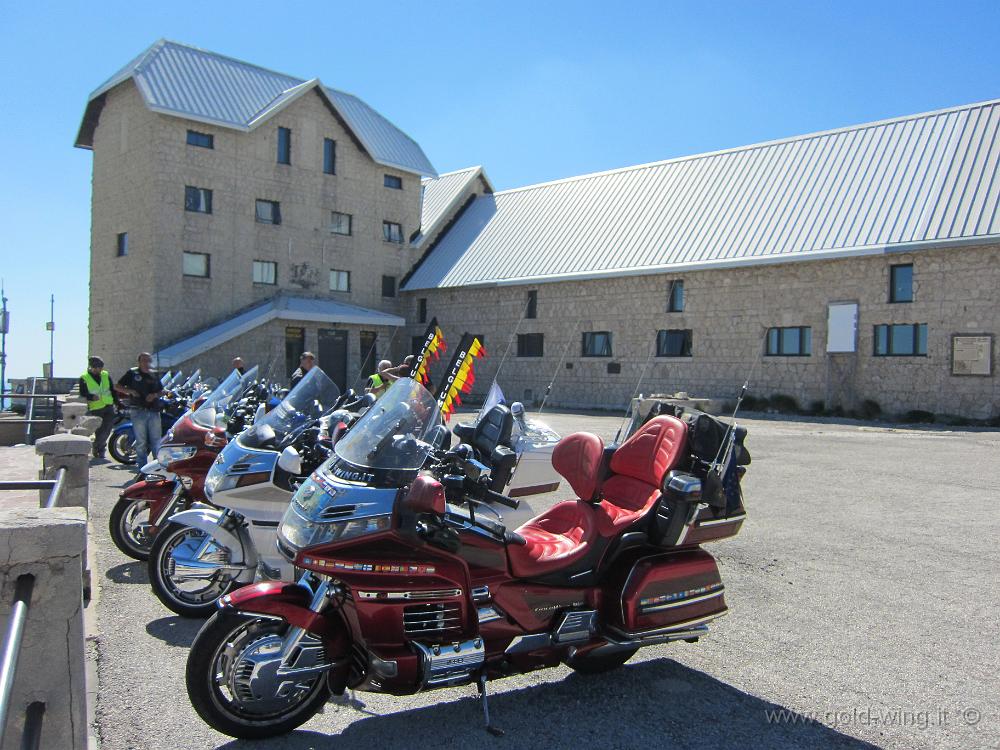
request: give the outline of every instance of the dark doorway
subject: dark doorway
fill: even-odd
[[[347,373],[348,331],[337,329],[318,329],[318,364],[324,371],[338,386],[343,391],[346,387]]]
[[[305,329],[301,327],[286,327],[285,332],[285,340],[286,378],[290,378],[292,373],[298,368],[301,355],[305,349]]]
[[[375,372],[378,360],[377,347],[377,332],[373,331],[360,331],[360,357],[361,365],[360,374],[361,378],[365,378]]]

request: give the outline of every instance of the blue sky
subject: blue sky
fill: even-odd
[[[682,3],[506,2],[502,4],[385,1],[376,3],[87,3],[7,3],[0,19],[0,80],[4,94],[0,139],[5,151],[0,188],[6,219],[0,267],[12,312],[12,332],[8,339],[8,376],[37,375],[48,356],[48,297],[56,294],[56,375],[78,375],[86,357],[91,153],[71,147],[90,91],[160,36],[189,43],[358,94],[419,141],[439,172],[482,163],[498,189],[1000,97],[1000,2],[746,2]]]

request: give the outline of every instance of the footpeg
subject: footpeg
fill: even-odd
[[[488,694],[485,673],[480,675],[477,686],[483,710],[485,723],[485,728],[487,732],[496,737],[501,737],[505,735],[504,729],[494,726],[491,722],[488,703]]]

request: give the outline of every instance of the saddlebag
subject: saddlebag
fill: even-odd
[[[629,635],[648,631],[682,629],[696,626],[727,612],[723,594],[724,589],[715,559],[708,552],[699,549],[642,557],[633,564],[622,593],[620,630]]]

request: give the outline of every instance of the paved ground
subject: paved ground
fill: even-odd
[[[363,706],[332,705],[298,732],[268,743],[239,743],[208,730],[188,704],[182,678],[187,649],[200,624],[171,616],[149,592],[144,565],[121,556],[106,536],[107,515],[126,474],[112,465],[95,469],[92,499],[97,567],[99,635],[91,649],[99,663],[98,732],[107,750],[281,748],[288,750],[373,746],[382,750],[419,746],[505,748],[823,748],[997,748],[1000,744],[1000,548],[1000,514],[1000,433],[892,430],[853,424],[747,420],[753,462],[744,484],[750,516],[739,538],[716,545],[731,611],[702,642],[647,648],[617,673],[584,679],[561,668],[492,683],[491,711],[508,736],[498,740],[484,733],[473,687],[434,692],[403,700],[359,693]],[[562,434],[585,427],[609,437],[619,426],[616,418],[557,414],[548,418]]]

